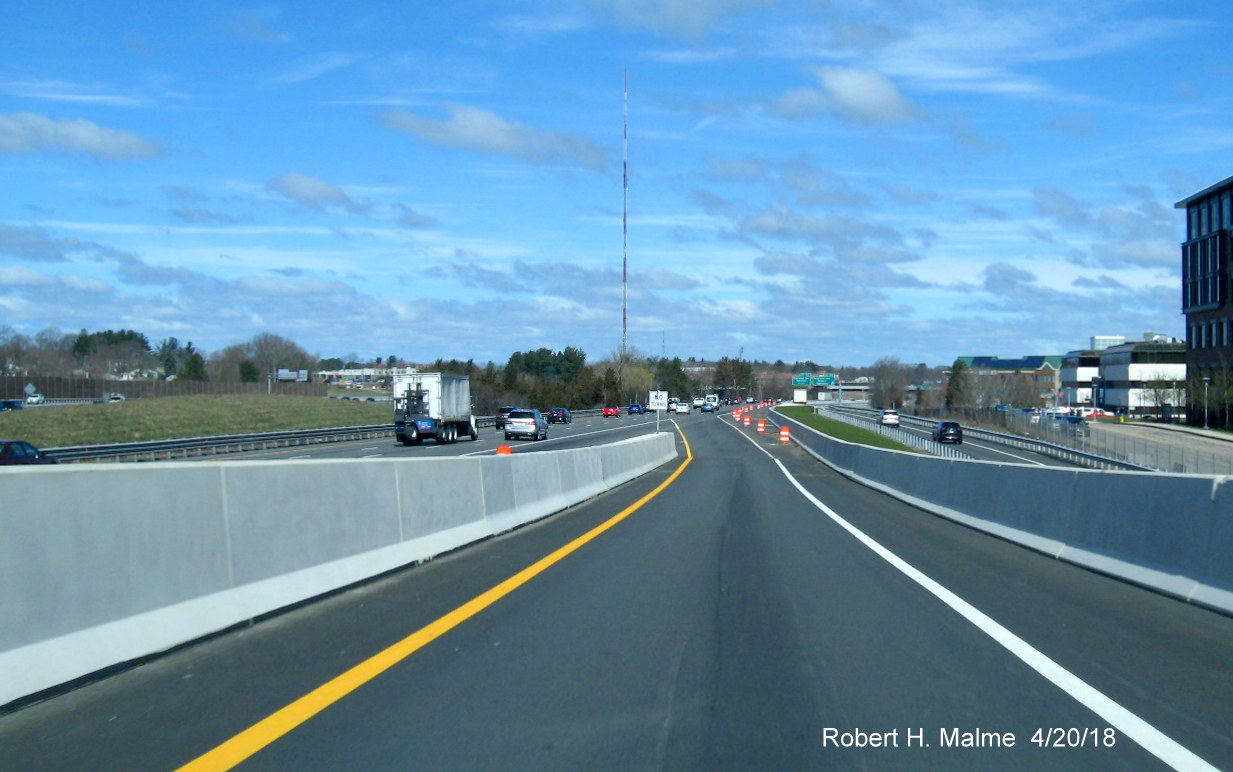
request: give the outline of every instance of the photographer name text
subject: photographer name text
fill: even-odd
[[[1013,748],[1020,741],[1015,732],[986,730],[981,728],[939,728],[931,732],[922,727],[869,731],[856,728],[849,730],[828,727],[823,729],[822,737],[823,747],[848,748],[927,748],[931,747],[980,749],[989,748]],[[1113,747],[1117,739],[1116,729],[1107,727],[1038,727],[1031,732],[1029,743],[1040,748],[1090,748]]]

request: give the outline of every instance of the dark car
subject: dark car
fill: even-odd
[[[933,427],[932,434],[933,440],[940,443],[950,442],[959,443],[963,441],[961,425],[957,422],[953,421],[940,421]]]
[[[546,440],[548,436],[548,422],[542,413],[537,409],[515,408],[507,415],[504,426],[504,436],[507,441],[517,437],[529,437],[533,440]]]
[[[0,412],[4,412],[22,409],[26,406],[24,400],[13,399],[11,400],[0,400]]]
[[[636,414],[641,414],[645,413],[645,407],[641,404],[635,403],[628,406],[627,413],[631,415]]]
[[[546,417],[549,423],[572,423],[572,414],[568,409],[561,407],[555,407],[547,410]]]
[[[504,430],[508,416],[512,411],[520,409],[516,406],[504,406],[499,408],[495,415],[495,428],[498,430]]]
[[[1061,418],[1063,425],[1069,428],[1070,431],[1077,436],[1087,436],[1089,433],[1089,425],[1085,419],[1079,415],[1068,415]]]
[[[717,412],[714,404],[710,402],[704,402],[699,409],[701,413],[710,412]]]
[[[0,440],[0,465],[54,464],[58,463],[57,459],[39,450],[29,443],[17,440]]]

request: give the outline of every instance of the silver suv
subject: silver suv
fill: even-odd
[[[539,410],[535,409],[518,408],[511,411],[506,418],[504,426],[504,437],[506,441],[519,437],[529,437],[534,440],[542,440],[548,437],[548,421]]]

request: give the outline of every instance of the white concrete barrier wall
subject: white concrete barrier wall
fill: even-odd
[[[951,518],[1063,559],[1227,612],[1233,612],[1233,485],[1230,477],[1101,470],[1077,470],[945,459],[914,453],[879,449],[836,440],[781,414],[781,419],[792,424],[793,439],[836,470],[924,509]]]
[[[258,616],[522,525],[582,501],[658,467],[676,456],[675,435],[667,431],[596,448],[465,458],[263,462],[169,462],[134,465],[67,465],[34,469],[0,468],[0,664],[0,705],[128,660],[152,654]]]

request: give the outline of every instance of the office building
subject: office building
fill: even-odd
[[[1223,425],[1224,399],[1220,398],[1212,406],[1212,415],[1204,415],[1205,405],[1198,398],[1198,384],[1206,383],[1216,387],[1217,393],[1228,392],[1230,367],[1233,361],[1233,277],[1230,270],[1231,238],[1233,231],[1233,176],[1175,203],[1175,208],[1186,209],[1186,236],[1182,246],[1182,311],[1186,319],[1186,362],[1191,400],[1189,412],[1193,422]]]

